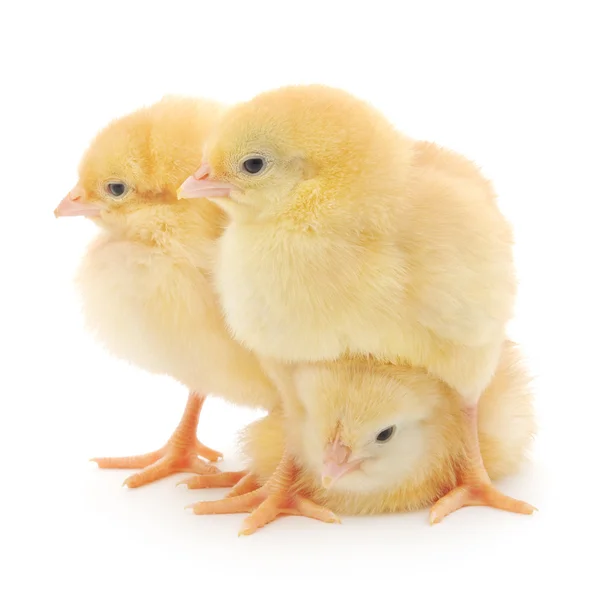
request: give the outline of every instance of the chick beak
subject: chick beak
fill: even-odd
[[[54,212],[55,217],[70,216],[97,216],[101,213],[98,207],[84,201],[85,197],[85,192],[81,187],[76,186],[66,195],[56,208]]]
[[[351,453],[351,449],[342,443],[336,438],[333,442],[328,445],[325,451],[323,462],[322,477],[322,484],[325,489],[330,488],[334,482],[343,476],[359,467],[362,461],[360,460],[349,460]]]
[[[201,167],[191,176],[186,179],[180,187],[177,192],[178,199],[189,198],[200,198],[223,197],[229,196],[234,187],[227,183],[210,179],[210,166],[204,162]]]

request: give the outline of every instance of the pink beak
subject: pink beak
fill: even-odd
[[[56,208],[54,212],[55,217],[70,216],[98,216],[100,213],[100,208],[89,203],[84,202],[85,195],[85,191],[77,185],[66,195]]]
[[[363,460],[357,460],[349,461],[351,453],[351,449],[340,442],[338,436],[334,441],[327,446],[324,456],[322,474],[322,484],[325,489],[330,488],[336,480],[352,471],[356,470],[360,465]]]
[[[180,187],[177,193],[179,199],[186,198],[200,198],[223,197],[229,196],[234,187],[229,184],[209,179],[210,173],[210,166],[204,162],[199,169],[195,172],[193,176],[188,177]]]

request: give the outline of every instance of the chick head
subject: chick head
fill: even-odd
[[[233,107],[223,117],[207,141],[202,166],[185,182],[180,191],[180,197],[204,196],[213,199],[234,216],[247,213],[264,214],[286,210],[300,198],[315,198],[326,202],[327,192],[343,192],[357,185],[357,177],[366,172],[376,178],[387,151],[385,142],[397,134],[385,119],[369,105],[341,90],[318,85],[286,87],[264,93],[247,102]]]
[[[296,387],[305,412],[298,443],[307,466],[315,474],[320,473],[323,487],[349,492],[370,493],[394,485],[398,485],[418,471],[427,469],[427,460],[438,454],[438,447],[443,420],[441,384],[419,370],[395,365],[379,365],[362,359],[357,361],[315,365],[300,369],[296,375]]]
[[[167,96],[155,104],[113,121],[96,136],[82,158],[79,168],[79,181],[54,211],[56,216],[85,216],[108,228],[122,226],[140,214],[164,210],[165,206],[176,205],[176,191],[190,171],[197,165],[201,155],[200,140],[204,139],[218,113],[218,105],[211,102],[181,97]]]

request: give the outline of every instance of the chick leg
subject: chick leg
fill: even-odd
[[[199,502],[191,505],[195,514],[201,515],[214,514],[224,514],[252,512],[244,521],[239,535],[249,535],[276,519],[280,515],[284,514],[308,517],[330,523],[336,523],[340,522],[334,513],[304,497],[298,492],[294,490],[294,486],[297,482],[297,470],[291,457],[285,455],[273,475],[265,485],[253,491],[216,501]],[[246,489],[252,487],[252,477],[240,481]]]
[[[477,405],[463,408],[463,413],[466,423],[466,438],[465,442],[466,460],[460,480],[460,485],[452,490],[436,502],[430,511],[430,524],[438,523],[449,514],[463,507],[470,506],[487,506],[511,512],[525,514],[532,514],[536,509],[532,506],[522,501],[514,499],[503,494],[494,487],[484,466],[480,450],[478,430]]]
[[[185,411],[177,428],[164,447],[157,451],[142,455],[128,457],[110,458],[93,458],[100,468],[119,468],[124,469],[139,468],[143,470],[126,479],[124,485],[133,488],[142,486],[175,473],[182,472],[201,474],[217,474],[220,470],[197,457],[213,462],[222,457],[221,453],[207,447],[197,439],[196,433],[199,417],[205,398],[193,392],[189,394]]]

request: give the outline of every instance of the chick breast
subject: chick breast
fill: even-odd
[[[217,300],[206,273],[194,266],[187,257],[170,254],[160,248],[132,241],[116,241],[103,234],[92,246],[81,264],[77,280],[83,300],[83,312],[87,325],[110,352],[150,372],[170,375],[192,390],[223,397],[233,402],[270,409],[279,403],[277,393],[252,353],[233,340],[227,331]]]

